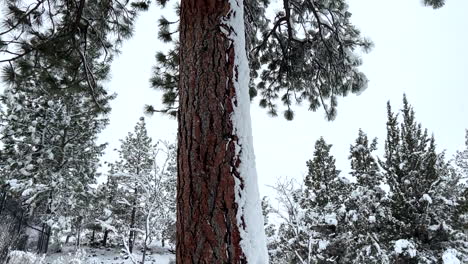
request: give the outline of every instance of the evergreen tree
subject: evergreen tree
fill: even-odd
[[[282,220],[276,233],[269,245],[271,263],[346,263],[346,249],[349,245],[350,235],[346,221],[347,213],[346,202],[350,194],[351,188],[350,183],[345,179],[340,177],[335,165],[335,159],[330,153],[331,145],[327,144],[324,139],[320,138],[315,145],[314,157],[306,163],[309,170],[301,188],[295,188],[293,182],[278,183],[275,187],[281,208],[275,212]]]
[[[120,177],[119,183],[122,195],[120,202],[128,206],[122,216],[129,232],[128,237],[128,249],[132,254],[135,241],[137,237],[137,228],[140,211],[141,186],[140,181],[149,177],[153,168],[154,160],[154,145],[151,138],[147,135],[146,125],[144,118],[140,118],[134,129],[133,133],[129,132],[125,139],[121,141],[121,146],[119,150],[119,159],[115,164],[115,174],[110,177]]]
[[[376,189],[382,181],[383,177],[379,172],[379,169],[377,161],[372,154],[373,151],[377,150],[377,138],[374,138],[370,144],[366,134],[360,129],[359,133],[354,145],[351,145],[350,150],[350,154],[349,158],[351,163],[351,175],[356,178],[358,185],[361,186],[368,187],[368,189]]]
[[[296,250],[296,255],[293,261],[307,260],[307,263],[331,263],[343,261],[346,239],[345,231],[344,233],[346,212],[345,202],[350,193],[350,186],[349,181],[339,176],[340,171],[336,169],[334,157],[330,153],[331,145],[327,144],[322,137],[316,142],[313,159],[307,162],[308,173],[304,180],[304,187],[303,191],[297,194],[296,199],[299,203],[302,213],[300,213],[297,222],[301,222],[302,230],[302,234],[296,238],[297,247],[302,247],[302,250]],[[290,239],[290,236],[283,239]]]
[[[38,250],[46,253],[52,227],[60,229],[74,221],[80,216],[79,211],[87,207],[87,200],[90,193],[90,184],[94,183],[97,176],[98,162],[105,146],[96,143],[98,134],[107,123],[107,119],[102,117],[90,107],[93,103],[90,98],[80,94],[71,94],[67,97],[48,94],[44,94],[42,90],[19,90],[7,89],[2,97],[2,101],[6,107],[1,113],[2,125],[2,135],[4,146],[4,172],[1,176],[7,184],[10,195],[18,200],[27,213],[26,217],[39,220],[46,238],[42,238]]]
[[[423,130],[421,124],[416,123],[414,111],[404,96],[403,100],[402,121],[399,128],[397,117],[391,110],[390,104],[388,104],[387,138],[385,146],[385,160],[380,163],[385,171],[384,175],[390,188],[390,205],[392,213],[391,223],[385,226],[391,229],[385,232],[389,234],[387,248],[394,248],[393,261],[409,263],[418,263],[423,262],[434,263],[440,260],[444,249],[457,247],[459,231],[455,230],[449,214],[454,211],[456,198],[459,193],[456,189],[458,180],[449,165],[444,160],[443,154],[436,154],[434,137],[428,137],[427,130]]]
[[[351,174],[357,181],[349,198],[346,202],[348,208],[347,219],[349,227],[353,239],[350,239],[347,247],[346,262],[367,263],[389,263],[385,244],[380,241],[385,238],[382,227],[386,225],[388,216],[390,212],[386,203],[386,197],[385,192],[379,187],[383,182],[383,176],[379,170],[377,162],[372,153],[373,151],[377,150],[377,138],[369,142],[367,135],[360,129],[358,136],[355,142],[350,148]]]

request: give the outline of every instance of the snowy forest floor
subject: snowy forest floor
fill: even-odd
[[[50,264],[73,263],[86,264],[131,264],[133,263],[130,258],[123,253],[120,248],[95,248],[83,247],[80,252],[77,253],[72,247],[68,248],[64,248],[62,253],[52,253],[47,255],[44,260],[39,263]],[[145,263],[152,264],[165,264],[175,263],[175,256],[166,249],[157,247],[146,253],[147,254]],[[141,261],[141,252],[136,252],[133,254],[136,261]]]

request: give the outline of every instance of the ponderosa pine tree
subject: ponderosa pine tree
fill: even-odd
[[[160,52],[153,85],[165,91],[164,100],[167,106],[163,111],[178,115],[178,157],[178,238],[177,263],[222,262],[239,263],[266,263],[264,235],[258,229],[262,222],[254,167],[249,110],[249,102],[252,96],[261,95],[260,105],[269,109],[270,114],[277,115],[276,99],[280,99],[286,107],[284,115],[289,121],[294,116],[291,106],[294,101],[307,101],[311,110],[317,110],[320,106],[324,107],[328,120],[336,116],[337,97],[361,91],[366,87],[366,77],[357,69],[361,62],[355,54],[355,48],[369,49],[370,43],[361,37],[359,31],[349,22],[350,15],[345,1],[307,1],[283,0],[283,8],[270,23],[264,15],[270,1],[253,1],[226,0],[221,2],[182,1],[180,8],[180,23],[160,19],[162,32],[161,37],[164,41],[175,41],[175,47],[166,55]],[[444,2],[435,0],[424,3],[439,8]],[[179,32],[179,38],[173,38],[171,32]],[[252,80],[259,76],[260,82],[250,81],[249,74]],[[220,240],[223,234],[228,234],[228,239]]]
[[[97,217],[95,219],[101,226],[103,230],[103,238],[100,244],[105,247],[108,245],[109,234],[111,234],[113,230],[107,227],[111,226],[114,227],[117,222],[117,218],[124,214],[125,210],[124,205],[119,203],[119,197],[121,196],[119,186],[119,180],[116,176],[115,165],[112,163],[106,163],[109,167],[107,180],[105,184],[98,186],[97,195],[99,207],[103,212]]]
[[[41,90],[33,90],[23,87],[23,89],[7,89],[1,99],[6,108],[0,114],[2,125],[2,140],[4,144],[4,172],[2,181],[7,183],[9,194],[19,201],[26,213],[24,217],[39,219],[38,225],[42,225],[43,235],[38,246],[38,252],[47,252],[52,224],[57,227],[68,225],[81,217],[78,211],[86,207],[85,202],[90,194],[90,184],[94,183],[96,178],[99,159],[103,152],[105,145],[97,144],[97,136],[107,123],[107,119],[103,117],[91,107],[92,99],[82,94],[70,94],[66,96],[53,95],[45,93]]]
[[[137,230],[141,207],[141,183],[142,179],[147,179],[151,173],[154,163],[154,145],[146,130],[146,124],[142,116],[136,125],[133,133],[129,132],[125,139],[121,141],[121,146],[119,150],[119,159],[115,164],[114,168],[115,175],[110,175],[110,177],[116,177],[120,178],[119,183],[119,187],[124,189],[121,192],[120,203],[127,205],[127,209],[122,216],[126,223],[127,228],[129,232],[128,237],[128,249],[132,254],[137,235],[136,228]]]
[[[178,178],[178,236],[177,263],[222,262],[267,263],[263,231],[258,229],[262,222],[253,157],[249,110],[250,97],[258,93],[262,96],[261,105],[267,107],[272,115],[277,115],[276,99],[280,97],[286,108],[284,115],[287,119],[293,119],[292,102],[307,100],[312,111],[320,106],[324,107],[328,120],[336,116],[337,97],[364,90],[367,78],[357,69],[361,62],[355,54],[355,48],[369,49],[370,44],[349,21],[351,15],[344,0],[317,0],[311,1],[283,0],[283,8],[270,23],[264,15],[270,1],[238,0],[208,1],[194,1],[182,0],[181,4],[177,56],[170,56],[178,59],[177,74],[171,78],[166,100],[177,108],[179,125]],[[6,29],[0,33],[2,54],[9,55],[1,62],[12,62],[5,67],[5,78],[10,84],[32,80],[44,88],[88,90],[102,110],[101,96],[105,93],[99,83],[107,74],[108,63],[121,40],[131,35],[136,10],[147,9],[149,1],[98,1],[94,0],[54,1],[37,0],[30,5],[16,0],[6,2]],[[425,4],[437,8],[443,6],[444,0],[424,0]],[[258,84],[250,80],[249,72],[252,78],[260,77]],[[162,32],[161,36],[168,37],[171,32]],[[47,74],[49,70],[57,71],[54,75]],[[165,5],[168,0],[159,0],[160,4]]]

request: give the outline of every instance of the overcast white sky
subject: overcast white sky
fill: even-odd
[[[321,136],[334,145],[331,152],[336,156],[338,168],[347,171],[349,167],[348,161],[349,145],[354,142],[360,127],[371,137],[379,137],[379,154],[382,150],[385,137],[386,103],[389,99],[396,110],[400,108],[403,93],[407,94],[409,100],[415,108],[417,120],[435,136],[440,151],[447,148],[450,158],[456,150],[463,148],[465,130],[468,126],[468,20],[468,0],[447,0],[447,5],[439,10],[423,7],[420,0],[350,0],[349,5],[353,15],[352,20],[361,30],[363,34],[373,40],[375,47],[370,54],[365,55],[362,69],[370,80],[369,87],[361,96],[352,95],[340,99],[337,119],[332,122],[325,121],[323,111],[314,113],[307,111],[306,106],[296,108],[296,118],[289,122],[280,117],[271,119],[256,103],[252,104],[253,134],[261,195],[269,193],[268,185],[274,184],[277,178],[286,176],[301,179],[307,170],[305,162],[312,157],[315,141]],[[134,37],[125,44],[121,54],[115,60],[112,67],[112,79],[106,86],[119,94],[112,104],[111,123],[101,136],[101,140],[110,143],[105,159],[111,161],[118,156],[113,150],[119,146],[119,140],[132,130],[139,117],[143,115],[143,105],[152,104],[161,107],[160,93],[149,88],[149,81],[156,51],[165,47],[157,38],[157,20],[162,12],[154,5],[150,12],[143,14],[138,20]],[[175,140],[177,123],[174,119],[157,114],[147,118],[148,128],[153,139]]]

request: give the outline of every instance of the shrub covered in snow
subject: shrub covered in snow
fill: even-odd
[[[11,251],[8,256],[6,264],[94,264],[94,262],[89,262],[86,253],[83,249],[78,251],[67,255],[63,255],[58,257],[53,260],[46,260],[46,255],[40,255],[29,252],[19,251]]]
[[[44,261],[45,256],[40,256],[36,254],[30,252],[18,251],[11,251],[8,256],[6,264],[43,264],[43,259]]]
[[[14,227],[14,224],[12,219],[8,217],[1,217],[0,220],[0,260],[5,259],[9,253],[11,249],[15,244],[17,240],[17,237],[16,232],[13,231]]]
[[[411,258],[416,256],[416,250],[413,243],[412,242],[405,239],[400,239],[396,241],[395,240],[394,249],[396,254],[401,255],[405,255],[411,257]]]

